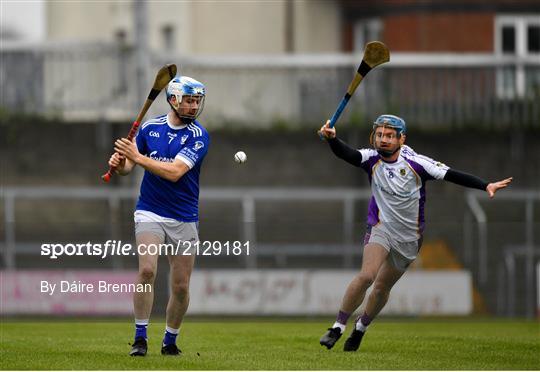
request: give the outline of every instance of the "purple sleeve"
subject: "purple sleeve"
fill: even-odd
[[[434,179],[433,175],[432,177],[428,172],[427,173],[423,166],[413,160],[407,159],[407,161],[411,167],[420,177],[422,181],[423,182]]]
[[[430,180],[439,179],[443,179],[447,172],[449,168],[444,164],[424,156],[418,155],[413,158],[406,158],[406,160],[414,171],[420,176],[423,182]]]
[[[372,170],[374,165],[380,160],[380,157],[377,153],[376,155],[370,154],[368,158],[361,163],[361,168],[365,171],[371,176]],[[363,154],[363,156],[367,156],[365,155]]]

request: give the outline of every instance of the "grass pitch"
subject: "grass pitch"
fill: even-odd
[[[128,357],[133,331],[131,322],[50,321],[2,321],[0,332],[0,365],[2,370],[69,370],[74,369],[97,370],[169,370],[365,370],[369,369],[430,370],[535,370],[540,369],[540,330],[538,322],[495,320],[405,320],[393,321],[382,319],[373,323],[363,340],[360,350],[355,353],[343,353],[344,335],[330,352],[318,344],[319,338],[331,322],[298,321],[196,321],[187,319],[181,331],[179,345],[183,352],[181,358],[160,356],[160,345],[164,324],[155,320],[149,327],[149,354],[144,358]]]

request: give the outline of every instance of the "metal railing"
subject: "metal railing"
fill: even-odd
[[[341,258],[343,267],[351,267],[354,258],[362,255],[354,239],[355,219],[355,204],[359,201],[367,202],[371,196],[370,189],[326,188],[303,188],[299,189],[283,188],[202,188],[201,201],[234,202],[240,204],[241,240],[250,242],[251,254],[244,257],[243,267],[257,268],[259,258],[273,257],[280,266],[285,266],[287,259],[296,256],[310,256]],[[540,190],[506,190],[491,201],[514,201],[525,205],[523,229],[524,242],[513,240],[512,246],[500,242],[492,243],[496,249],[499,271],[492,270],[488,261],[488,247],[490,243],[488,232],[490,224],[483,202],[487,199],[487,195],[476,191],[466,192],[467,209],[463,223],[464,255],[465,266],[471,269],[481,287],[487,288],[491,282],[496,288],[498,314],[512,316],[516,314],[516,289],[517,278],[524,283],[526,295],[525,301],[526,313],[531,318],[534,314],[534,300],[536,296],[534,289],[534,265],[540,254],[539,249],[534,240],[535,227],[534,204],[540,202]],[[257,226],[257,204],[264,202],[276,202],[309,201],[318,202],[322,200],[339,203],[342,207],[341,242],[331,244],[263,243],[259,240]],[[12,269],[17,267],[17,254],[39,254],[40,243],[19,240],[16,235],[16,226],[21,222],[16,219],[16,202],[27,200],[47,200],[106,201],[108,220],[103,223],[109,228],[107,235],[117,237],[121,228],[120,207],[122,201],[134,201],[139,191],[134,188],[76,187],[5,187],[0,195],[4,206],[4,241],[2,245],[2,256],[5,268]],[[112,268],[122,268],[122,262],[116,257],[112,257]],[[524,270],[518,270],[517,258],[524,258]],[[516,226],[521,230],[521,222]]]
[[[517,290],[516,279],[518,276],[518,270],[517,258],[522,257],[525,262],[525,280],[526,302],[525,300],[526,316],[532,319],[536,314],[535,310],[536,304],[534,300],[535,296],[534,285],[534,274],[535,260],[540,263],[540,246],[535,246],[528,245],[524,246],[507,246],[504,251],[504,262],[500,271],[498,287],[498,314],[505,314],[510,317],[516,316],[516,294]]]
[[[489,126],[538,126],[540,122],[540,63],[539,59],[487,54],[460,54],[392,53],[391,62],[373,71],[353,97],[342,119],[351,123],[362,123],[385,111],[397,113],[406,118],[410,126],[463,126],[471,124]],[[181,66],[181,73],[201,80],[207,85],[208,97],[202,120],[211,128],[233,123],[253,127],[267,127],[280,122],[292,126],[321,121],[331,115],[349,83],[361,59],[360,55],[345,54],[194,57],[154,53],[146,75],[151,77],[161,64],[175,62]],[[53,115],[72,120],[132,120],[139,107],[134,50],[109,44],[87,44],[7,45],[3,43],[1,49],[2,106],[16,112],[30,112]],[[152,107],[149,116],[160,114],[169,107],[161,96]]]
[[[498,312],[511,316],[515,316],[516,292],[516,278],[519,274],[516,270],[516,257],[524,257],[524,273],[526,300],[526,315],[532,318],[535,314],[535,305],[534,301],[536,297],[535,286],[535,265],[540,255],[540,247],[535,244],[534,238],[535,224],[539,224],[534,217],[534,204],[540,202],[540,190],[506,190],[497,195],[491,202],[512,201],[525,204],[523,231],[524,241],[505,247],[501,259],[502,264],[498,266],[497,276],[498,280]],[[477,270],[479,283],[485,286],[488,282],[490,271],[490,266],[488,262],[489,241],[488,228],[489,221],[481,202],[490,199],[485,192],[468,191],[466,197],[468,209],[465,214],[464,221],[464,240],[465,260],[468,266],[472,266],[472,255],[474,250],[473,237],[473,226],[470,216],[475,218],[478,240],[478,265]],[[506,301],[506,306],[502,305]]]
[[[245,256],[245,264],[247,268],[256,268],[258,256],[275,256],[283,264],[287,256],[302,255],[333,255],[342,257],[344,267],[351,267],[353,255],[361,255],[361,251],[353,243],[354,224],[355,218],[354,203],[359,200],[367,201],[371,196],[370,189],[319,189],[315,188],[303,189],[277,188],[236,188],[232,189],[212,188],[203,188],[200,195],[201,201],[234,201],[241,204],[242,240],[254,248],[250,250],[250,255]],[[274,201],[286,202],[291,200],[298,201],[304,200],[315,201],[321,200],[341,202],[343,206],[343,221],[342,242],[337,244],[264,244],[258,243],[257,234],[256,207],[257,202]],[[2,246],[4,263],[7,269],[16,268],[16,253],[39,253],[39,243],[16,241],[16,202],[24,200],[91,200],[107,202],[108,227],[110,236],[114,237],[119,236],[120,226],[120,203],[124,200],[135,200],[138,195],[138,188],[73,187],[8,187],[1,190],[4,201],[4,220],[5,238]],[[113,263],[113,267],[121,267],[119,260]]]

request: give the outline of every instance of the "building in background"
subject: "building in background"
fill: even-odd
[[[340,4],[343,17],[343,26],[342,30],[344,51],[351,51],[362,49],[366,40],[381,39],[395,52],[442,52],[475,53],[482,52],[534,54],[540,52],[540,2],[527,0],[510,1],[506,0],[445,1],[439,0],[426,1],[414,0],[359,1],[349,0],[342,0]]]
[[[45,18],[44,14],[45,4],[45,0],[17,1],[4,0],[0,2],[0,44],[6,41],[27,42],[36,42],[43,41],[45,33]]]
[[[218,97],[225,107],[210,113],[215,122],[223,115],[229,120],[245,120],[254,112],[259,113],[263,124],[278,120],[300,120],[318,116],[331,108],[318,109],[320,100],[329,101],[347,84],[348,70],[337,76],[335,71],[327,71],[316,78],[310,77],[273,76],[274,83],[265,85],[268,78],[265,73],[252,73],[253,66],[286,67],[306,70],[315,65],[319,67],[355,65],[355,60],[342,57],[360,54],[368,40],[380,40],[386,43],[392,52],[392,66],[425,67],[443,68],[468,65],[457,74],[443,75],[440,69],[431,80],[435,86],[457,85],[443,92],[424,87],[419,94],[411,81],[425,80],[425,71],[417,71],[401,78],[389,79],[388,86],[402,90],[394,97],[384,97],[373,90],[372,102],[386,101],[393,106],[404,97],[414,97],[415,102],[428,101],[424,106],[435,108],[434,102],[456,101],[461,89],[476,90],[465,101],[480,101],[479,96],[489,100],[470,107],[470,112],[479,112],[484,107],[499,106],[500,100],[531,99],[540,95],[540,71],[536,62],[540,59],[540,2],[532,0],[476,0],[472,1],[416,0],[355,1],[295,0],[276,1],[182,1],[174,2],[150,1],[46,2],[46,40],[54,42],[104,42],[112,45],[133,46],[140,51],[138,64],[148,64],[140,59],[161,56],[160,60],[181,60],[188,73],[202,74],[214,92],[219,89],[215,73],[259,82],[255,88],[244,90],[243,110],[232,109],[225,92]],[[462,116],[452,119],[437,107],[438,114],[416,118],[419,108],[411,107],[405,112],[419,122],[464,120]],[[535,114],[530,114],[531,104],[517,104],[519,114],[507,113],[506,121],[517,115],[528,123]],[[286,105],[265,95],[275,96],[272,85],[278,90],[289,92]],[[310,56],[300,62],[275,62],[278,56]],[[325,65],[320,54],[342,56]],[[261,106],[253,102],[257,96],[267,104]],[[481,121],[492,121],[486,113]],[[208,74],[208,68],[214,68],[215,74]],[[470,115],[469,121],[480,120]],[[222,66],[236,67],[233,71]],[[450,112],[463,110],[460,106]]]
[[[348,110],[342,120],[359,122],[387,107],[398,110],[419,125],[473,122],[535,125],[538,109],[534,103],[540,94],[540,2],[531,0],[422,1],[418,0],[374,1],[277,0],[271,1],[90,1],[65,2],[53,1],[43,3],[46,24],[45,43],[36,50],[5,43],[2,47],[5,73],[3,106],[43,113],[55,113],[74,120],[94,120],[102,116],[110,120],[125,120],[144,97],[147,84],[158,65],[174,61],[182,65],[181,73],[196,76],[207,83],[215,103],[207,107],[205,115],[212,126],[224,121],[263,126],[282,121],[293,123],[312,122],[331,111],[348,82],[366,42],[379,39],[390,47],[392,56],[384,71],[373,73],[355,97],[357,111]],[[243,86],[232,98],[229,86]],[[151,110],[162,111],[167,105],[158,103]],[[76,75],[78,79],[73,85],[65,84]]]
[[[360,51],[368,40],[383,40],[393,52],[416,53],[489,53],[497,57],[514,57],[519,59],[540,58],[540,2],[527,0],[510,1],[506,0],[443,1],[439,0],[426,1],[416,0],[357,1],[351,0],[342,0],[340,4],[343,17],[342,37],[343,50],[351,52]],[[497,93],[499,97],[509,98],[522,97],[540,85],[540,74],[538,70],[527,69],[522,65],[518,65],[515,70],[499,71],[497,78]]]
[[[337,52],[341,50],[340,39],[340,8],[337,3],[322,0],[304,1],[283,1],[252,1],[246,2],[232,1],[148,2],[143,5],[146,9],[146,20],[148,24],[148,39],[149,47],[155,50],[164,49],[170,52],[192,55],[216,54],[225,55],[248,54],[276,54],[294,52],[298,53]],[[134,42],[135,38],[133,17],[140,2],[130,1],[125,2],[106,1],[102,2],[49,2],[46,6],[47,39],[54,41],[81,41]]]
[[[448,52],[469,53],[488,52],[526,55],[540,53],[540,2],[532,0],[492,0],[456,1],[434,0],[367,0],[363,1],[351,0],[330,1],[318,0],[283,0],[279,1],[161,2],[146,2],[149,46],[155,50],[163,49],[189,55],[210,54],[214,55],[355,52],[362,51],[367,40],[382,40],[395,52]],[[105,1],[101,2],[46,2],[47,41],[105,41],[134,42],[134,12],[139,1]]]

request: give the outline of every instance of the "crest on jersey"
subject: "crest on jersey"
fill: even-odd
[[[403,168],[399,170],[401,176],[405,176],[406,174],[406,170],[407,169]]]
[[[188,135],[184,135],[182,136],[180,141],[181,145],[184,145],[187,139],[188,139]]]
[[[196,151],[197,151],[202,148],[204,147],[204,143],[200,141],[196,141],[194,147],[192,148]]]

